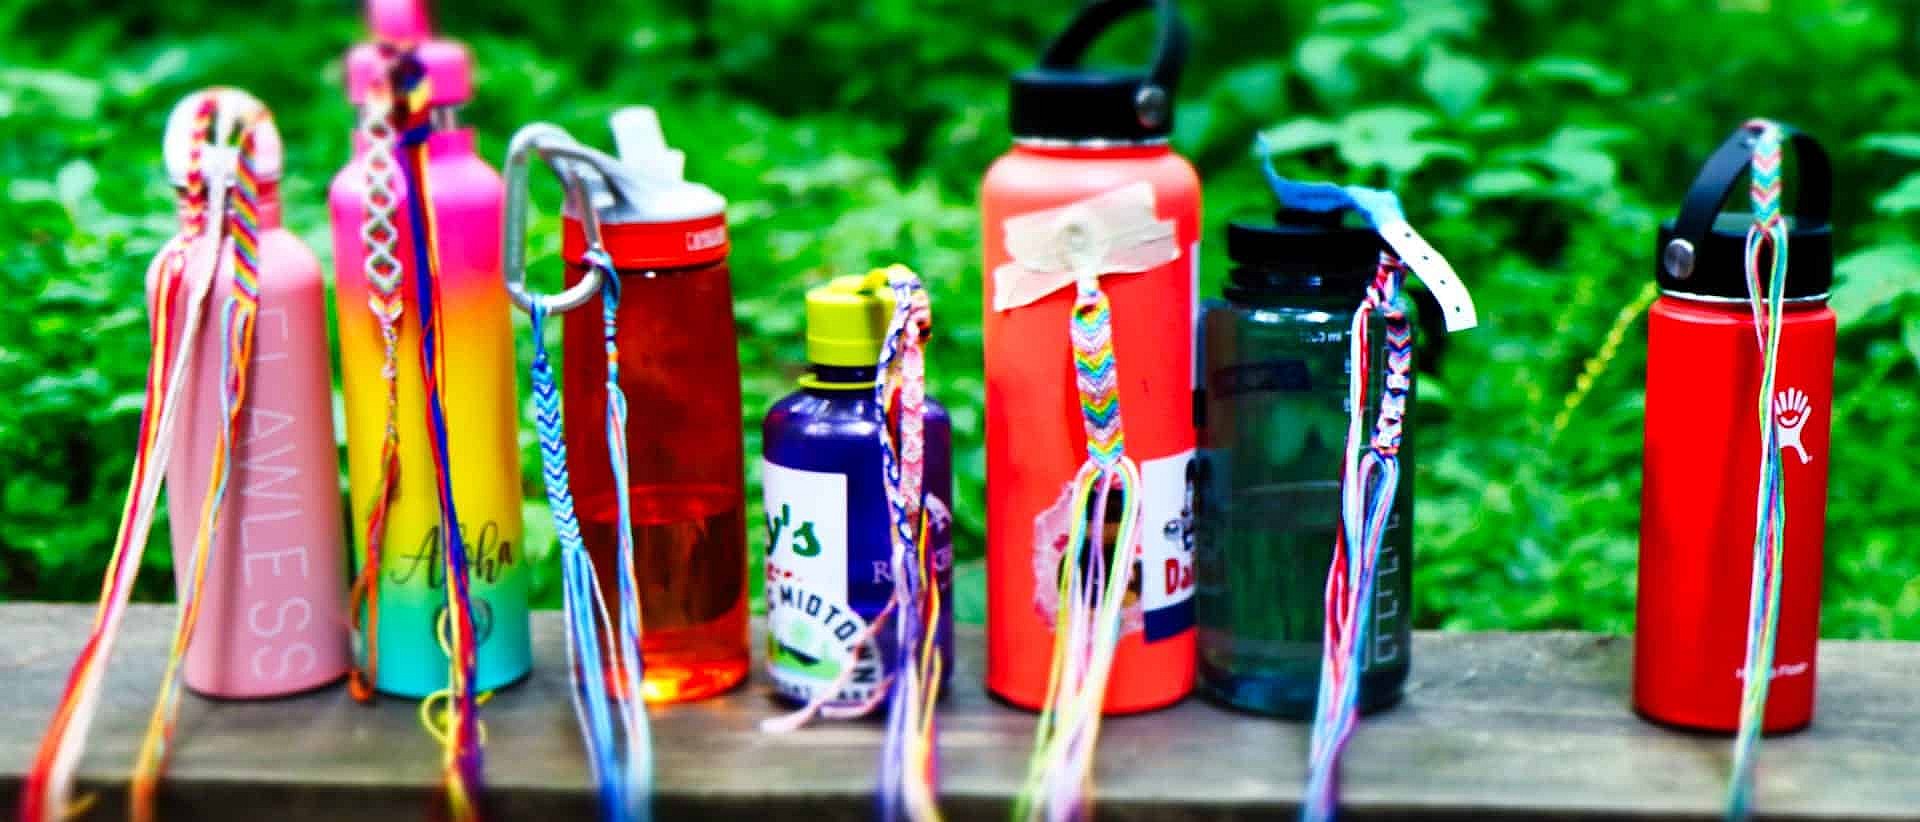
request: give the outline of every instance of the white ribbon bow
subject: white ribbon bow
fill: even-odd
[[[1068,205],[1009,218],[1004,223],[1006,248],[1012,259],[994,270],[993,309],[1001,312],[1031,304],[1086,277],[1095,278],[1107,274],[1135,274],[1150,271],[1181,258],[1173,221],[1158,219],[1154,189],[1150,183],[1139,182]]]

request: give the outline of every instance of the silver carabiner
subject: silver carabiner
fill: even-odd
[[[578,209],[589,256],[605,254],[597,212],[573,163],[584,163],[606,178],[610,174],[599,157],[580,146],[565,130],[547,123],[533,123],[519,129],[511,140],[505,166],[505,233],[503,241],[503,276],[508,293],[516,305],[530,314],[536,302],[555,315],[583,306],[603,287],[601,267],[589,263],[578,283],[556,295],[544,295],[529,290],[525,283],[526,251],[526,229],[529,207],[529,155],[537,153],[560,180],[568,201]]]

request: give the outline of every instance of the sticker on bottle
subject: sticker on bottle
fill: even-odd
[[[1128,587],[1122,602],[1121,635],[1142,631],[1147,642],[1166,640],[1194,626],[1192,595],[1194,590],[1194,520],[1197,468],[1194,450],[1140,463],[1141,525]],[[1035,517],[1034,545],[1035,609],[1052,626],[1059,609],[1059,573],[1071,534],[1074,485],[1068,482],[1055,502]],[[1105,529],[1104,555],[1110,556],[1119,533],[1117,526]]]
[[[763,461],[763,485],[768,542],[765,562],[768,634],[767,667],[777,691],[801,703],[842,679],[848,665],[856,668],[834,699],[835,703],[868,703],[882,683],[881,657],[873,640],[864,641],[868,624],[848,605],[847,477],[840,473],[805,471]]]
[[[993,310],[1005,311],[1024,306],[1075,284],[1083,267],[1090,268],[1093,276],[1147,273],[1180,259],[1176,222],[1158,217],[1155,191],[1151,183],[1142,181],[1056,208],[1011,217],[1004,222],[1005,244],[1010,260],[993,270]]]
[[[1194,626],[1192,595],[1195,587],[1194,515],[1199,464],[1192,449],[1167,457],[1146,461],[1140,464],[1142,480],[1142,543],[1141,548],[1143,579],[1141,599],[1145,637],[1149,643],[1169,638]]]

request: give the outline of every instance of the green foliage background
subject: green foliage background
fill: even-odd
[[[1627,310],[1651,277],[1653,233],[1706,153],[1745,116],[1785,118],[1823,137],[1836,156],[1842,272],[1833,303],[1841,317],[1824,630],[1828,636],[1920,637],[1920,498],[1906,484],[1920,427],[1920,4],[1893,0],[1625,0],[1408,0],[1398,3],[1196,0],[1185,5],[1197,37],[1175,140],[1206,178],[1208,237],[1219,239],[1225,219],[1268,204],[1247,149],[1259,129],[1284,150],[1284,174],[1397,187],[1416,222],[1470,280],[1483,312],[1480,330],[1430,345],[1414,436],[1421,451],[1418,618],[1425,627],[1631,629],[1634,594],[1644,317]],[[543,3],[443,2],[438,24],[478,53],[480,98],[463,114],[495,162],[516,125],[548,119],[604,145],[604,116],[622,104],[658,106],[672,142],[690,150],[690,173],[730,196],[750,455],[757,452],[757,417],[799,372],[802,292],[831,276],[898,259],[918,267],[934,289],[941,331],[933,388],[955,411],[962,557],[979,557],[981,489],[976,181],[1007,143],[1005,82],[1067,18],[1070,0],[561,0]],[[0,0],[0,341],[0,597],[85,600],[96,592],[125,485],[145,363],[141,271],[174,224],[157,154],[165,112],[185,92],[213,83],[243,86],[269,102],[288,140],[287,223],[329,258],[324,186],[346,159],[349,118],[338,56],[362,34],[355,7],[339,0],[121,0],[108,9],[78,0]],[[169,597],[168,554],[157,541],[141,596]],[[548,279],[558,238],[550,207],[533,240]],[[1112,62],[1137,58],[1146,33],[1136,28],[1105,51]],[[978,563],[963,567],[963,612],[978,616]],[[1206,291],[1215,293],[1226,265],[1217,241],[1205,260]],[[528,431],[527,498],[540,498]],[[530,502],[529,530],[541,534],[546,511]],[[1624,342],[1596,360],[1611,330]],[[544,598],[557,603],[547,558]]]

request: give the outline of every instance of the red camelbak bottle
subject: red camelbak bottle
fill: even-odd
[[[633,541],[643,622],[644,698],[655,703],[687,702],[725,692],[745,679],[749,666],[742,400],[728,256],[726,202],[718,192],[684,178],[685,153],[667,146],[656,112],[642,106],[619,110],[611,120],[620,157],[603,159],[601,171],[583,179],[610,258],[622,280],[616,318],[620,385],[628,401],[627,446]],[[582,533],[604,591],[617,591],[618,490],[610,468],[605,422],[607,362],[602,298],[596,295],[563,319],[564,417]],[[583,276],[586,247],[582,213],[575,206],[564,214],[562,252],[570,288]]]
[[[1088,454],[1069,331],[1076,291],[1070,256],[1091,247],[1101,256],[1099,283],[1111,300],[1114,357],[1127,453],[1142,469],[1142,539],[1104,704],[1109,714],[1143,711],[1175,703],[1192,689],[1195,666],[1189,465],[1195,445],[1193,414],[1200,191],[1197,173],[1167,145],[1172,122],[1172,97],[1185,59],[1186,33],[1170,1],[1104,0],[1087,5],[1043,55],[1040,66],[1013,78],[1011,110],[1014,147],[991,167],[983,184],[985,406],[987,455],[988,689],[1010,703],[1037,710],[1047,698],[1061,561],[1068,536],[1074,475]],[[1159,17],[1159,40],[1153,66],[1144,72],[1090,70],[1078,65],[1095,38],[1129,15],[1150,9]]]
[[[1659,723],[1730,733],[1738,726],[1748,627],[1762,435],[1757,409],[1763,366],[1745,268],[1746,238],[1752,215],[1719,213],[1751,162],[1755,132],[1743,127],[1712,156],[1688,192],[1680,216],[1660,231],[1661,260],[1656,275],[1661,294],[1651,311],[1648,352],[1638,611],[1634,661],[1634,708]],[[1823,554],[1836,322],[1826,303],[1833,273],[1833,241],[1829,223],[1831,172],[1824,150],[1806,134],[1791,135],[1799,167],[1797,216],[1789,219],[1788,259],[1775,392],[1768,405],[1780,432],[1786,520],[1775,659],[1763,730],[1797,729],[1812,721]]]

